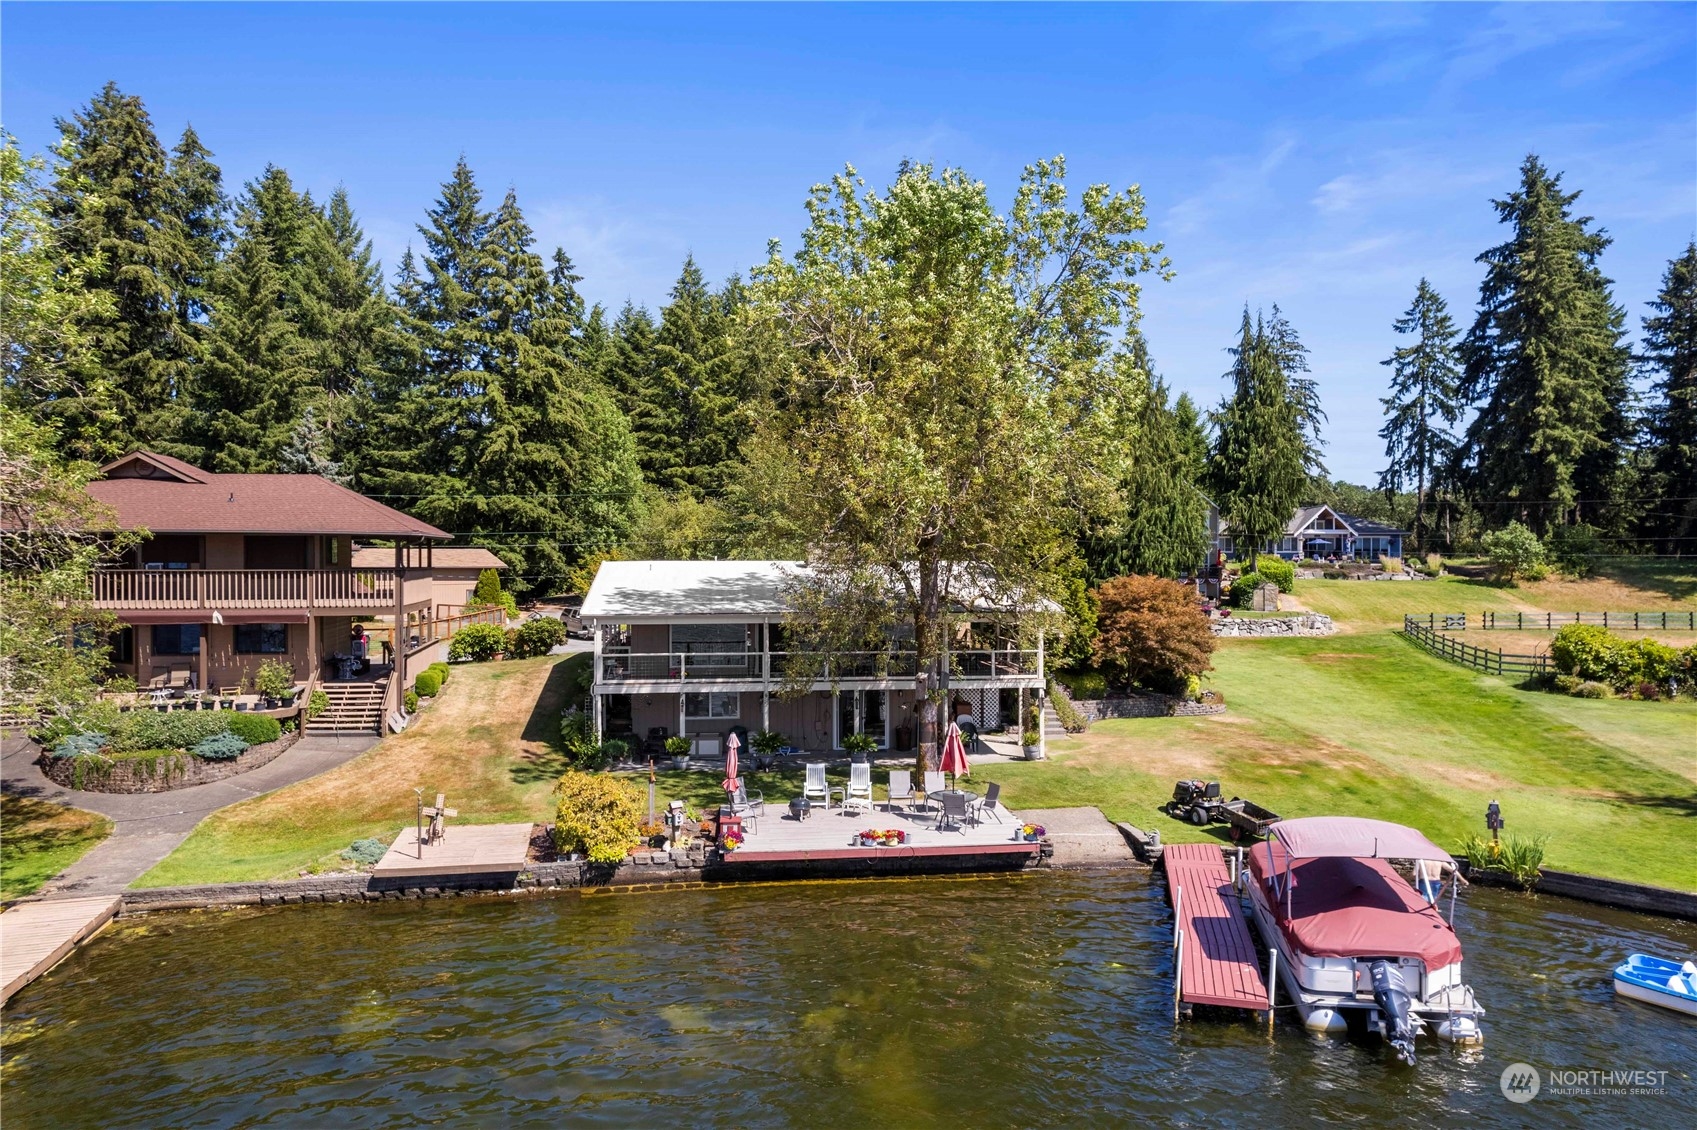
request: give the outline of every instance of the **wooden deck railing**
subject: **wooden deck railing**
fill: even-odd
[[[740,682],[783,679],[790,653],[734,652],[711,653],[693,652],[642,653],[615,651],[603,654],[600,675],[601,682]],[[817,681],[838,680],[912,678],[917,672],[917,655],[912,652],[854,652],[831,655],[806,655],[801,657],[817,668]],[[1013,650],[951,651],[951,674],[960,678],[994,678],[1037,674],[1037,651]]]
[[[350,608],[380,610],[394,608],[399,574],[391,569],[302,570],[272,569],[240,570],[121,570],[96,570],[91,581],[94,606],[115,611],[145,610]],[[407,587],[429,582],[427,573],[407,577]]]

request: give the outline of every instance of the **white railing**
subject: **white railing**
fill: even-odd
[[[393,609],[399,573],[392,569],[302,570],[269,569],[239,570],[111,570],[97,570],[92,576],[92,597],[96,607],[118,611],[131,610],[311,608],[336,608]],[[427,576],[407,579],[409,590],[417,580],[429,581]]]
[[[917,669],[916,652],[852,652],[823,655],[751,652],[684,652],[640,653],[617,650],[602,654],[600,682],[714,682],[781,681],[792,658],[803,660],[813,671],[815,680],[869,680],[913,678]],[[1038,652],[1010,649],[1006,650],[958,651],[950,653],[951,675],[960,678],[997,678],[1035,675],[1038,671]]]

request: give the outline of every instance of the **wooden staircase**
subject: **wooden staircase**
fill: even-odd
[[[329,701],[328,707],[318,715],[306,722],[306,732],[311,733],[359,732],[364,733],[381,732],[386,685],[381,681],[322,682],[317,688],[325,693]]]

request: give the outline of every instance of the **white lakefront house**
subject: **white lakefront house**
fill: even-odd
[[[697,755],[719,757],[727,734],[774,730],[798,751],[840,751],[845,735],[869,733],[883,750],[912,750],[917,734],[914,707],[916,656],[911,639],[892,639],[883,650],[835,654],[802,696],[783,698],[785,583],[803,566],[795,561],[653,561],[603,562],[584,601],[580,619],[594,631],[593,713],[597,736],[631,736],[638,742],[674,735],[688,736]],[[1021,696],[1040,691],[1044,684],[1044,642],[1040,633],[1035,647],[1022,646],[1007,612],[966,607],[954,609],[947,639],[949,666],[946,688],[949,718],[970,717],[981,730],[1016,724]]]

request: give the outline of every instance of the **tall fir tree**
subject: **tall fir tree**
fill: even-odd
[[[708,382],[712,350],[711,293],[692,255],[685,262],[663,308],[654,341],[652,366],[632,414],[632,425],[640,446],[644,479],[668,493],[695,493],[689,448],[699,444],[704,423],[698,402]]]
[[[266,240],[261,236],[242,237],[220,266],[195,396],[196,407],[189,433],[202,453],[201,462],[210,470],[222,473],[277,472],[297,419],[295,392],[310,381],[309,352],[283,308],[281,278]]]
[[[1172,416],[1183,459],[1192,481],[1200,486],[1206,480],[1209,451],[1208,439],[1203,414],[1188,393],[1181,393],[1173,405]]]
[[[1205,503],[1196,478],[1199,470],[1186,424],[1168,403],[1168,390],[1153,372],[1140,334],[1128,356],[1116,359],[1119,364],[1135,369],[1144,387],[1140,403],[1131,424],[1135,452],[1120,490],[1120,518],[1115,526],[1084,537],[1081,545],[1090,584],[1099,584],[1113,577],[1133,574],[1177,577],[1199,568],[1208,549]]]
[[[656,328],[652,317],[646,309],[627,301],[612,325],[603,373],[603,383],[612,390],[621,409],[631,419],[633,432],[638,438],[639,447],[645,443],[644,430],[638,419],[653,376]]]
[[[1611,240],[1586,217],[1574,217],[1571,207],[1580,194],[1562,192],[1560,174],[1551,174],[1533,154],[1522,163],[1519,188],[1494,203],[1500,221],[1512,228],[1508,240],[1477,257],[1486,266],[1477,318],[1464,343],[1464,397],[1481,408],[1465,435],[1476,491],[1501,521],[1517,517],[1540,533],[1561,522],[1593,517],[1617,487],[1627,425],[1630,357],[1623,342],[1624,314],[1614,303],[1596,262]]]
[[[188,414],[191,344],[174,284],[191,254],[172,202],[168,160],[142,101],[109,83],[81,111],[56,123],[59,129],[58,162],[50,209],[67,260],[84,265],[83,286],[110,296],[83,328],[93,363],[109,377],[110,410],[101,414],[114,425],[91,455],[102,459],[142,444],[173,454],[189,454],[177,444]],[[89,436],[97,431],[88,414],[71,408],[62,422],[62,434]]]
[[[354,213],[346,190],[339,186],[331,195],[325,215],[324,317],[326,334],[316,345],[316,367],[321,405],[310,430],[322,436],[326,459],[351,480],[358,478],[373,434],[385,426],[384,419],[368,410],[385,399],[391,371],[406,371],[410,348],[399,326],[399,313],[385,290],[381,267]]]
[[[1262,318],[1252,319],[1245,308],[1238,344],[1230,350],[1235,362],[1227,376],[1234,388],[1214,415],[1216,438],[1209,469],[1215,497],[1240,553],[1246,548],[1251,562],[1257,561],[1264,545],[1281,538],[1310,481],[1310,447],[1301,404],[1281,364],[1278,339],[1270,335]]]
[[[1649,448],[1650,492],[1653,496],[1642,526],[1663,553],[1686,555],[1697,553],[1697,242],[1691,242],[1682,255],[1669,263],[1659,295],[1649,304],[1654,314],[1643,319],[1643,345],[1645,366],[1656,374],[1645,418],[1645,430]]]
[[[1458,440],[1451,430],[1460,418],[1463,406],[1460,399],[1461,370],[1456,341],[1458,334],[1443,299],[1425,278],[1420,279],[1412,306],[1393,324],[1397,334],[1416,336],[1410,344],[1397,348],[1383,364],[1393,369],[1389,396],[1381,400],[1387,420],[1379,434],[1386,442],[1387,468],[1379,475],[1379,488],[1391,497],[1408,485],[1415,486],[1414,541],[1423,553],[1426,547],[1425,526],[1428,492],[1452,463]]]
[[[1262,331],[1276,363],[1284,375],[1291,396],[1296,404],[1305,440],[1304,462],[1310,475],[1317,481],[1324,481],[1328,472],[1321,458],[1324,442],[1321,436],[1321,429],[1328,419],[1322,407],[1318,384],[1311,376],[1307,348],[1302,344],[1295,328],[1284,315],[1279,305],[1274,303]]]
[[[229,209],[230,203],[224,191],[221,168],[211,160],[213,155],[202,143],[192,126],[187,126],[171,155],[168,169],[169,207],[181,229],[185,250],[172,282],[177,292],[179,320],[192,328],[203,324],[210,311],[210,297],[217,267],[231,240]]]

